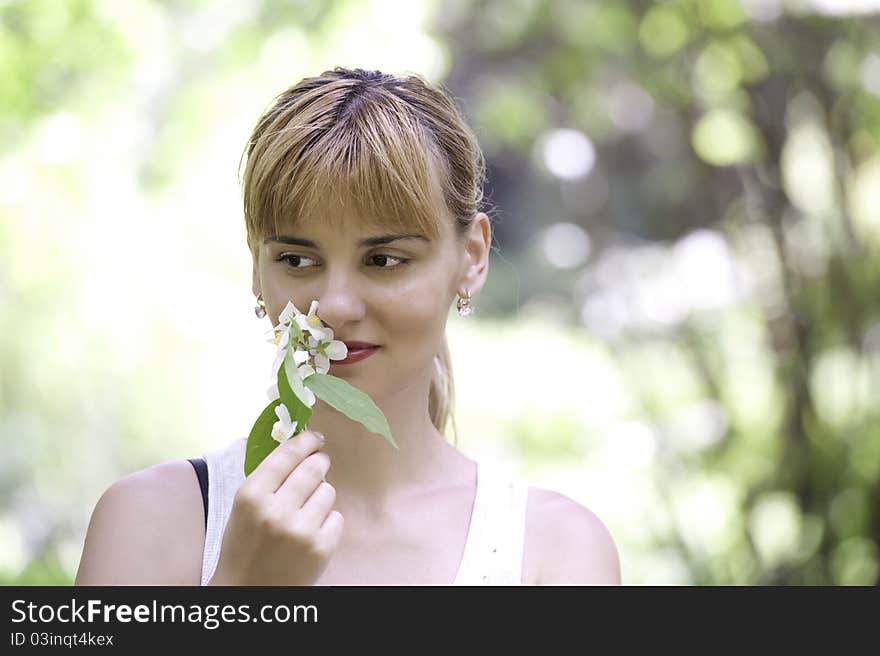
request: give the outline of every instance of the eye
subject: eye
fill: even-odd
[[[397,269],[409,262],[409,259],[399,257],[385,254],[375,254],[368,257],[368,259],[378,262],[378,268],[389,271]],[[389,259],[399,262],[391,266],[383,266],[387,264]]]
[[[296,269],[302,269],[306,267],[296,265],[303,260],[314,262],[311,258],[301,255],[290,253],[283,253],[277,259],[277,261],[282,261],[288,264],[289,268]]]

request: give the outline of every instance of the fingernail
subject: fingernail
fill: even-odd
[[[326,441],[324,435],[321,433],[317,431],[314,431],[316,436],[320,439],[323,444]]]

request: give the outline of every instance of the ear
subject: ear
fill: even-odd
[[[491,223],[488,216],[480,211],[474,218],[465,239],[465,255],[462,265],[462,272],[458,282],[457,292],[462,292],[466,289],[473,295],[480,291],[485,283],[488,274],[489,256],[491,248],[492,232]]]

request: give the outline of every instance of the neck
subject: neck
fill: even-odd
[[[392,435],[399,448],[395,449],[382,435],[373,433],[320,400],[314,406],[309,428],[320,432],[327,438],[323,451],[330,456],[331,466],[326,479],[336,488],[338,505],[356,506],[372,513],[380,513],[396,500],[430,488],[459,483],[463,465],[468,461],[434,426],[429,417],[427,385],[419,385],[403,389],[393,396],[376,401],[388,420]]]

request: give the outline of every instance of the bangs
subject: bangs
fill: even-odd
[[[361,101],[337,120],[315,111],[314,104],[287,114],[286,125],[277,116],[250,146],[244,188],[246,221],[253,240],[252,249],[266,236],[280,234],[287,228],[315,220],[325,221],[334,228],[342,226],[342,219],[353,214],[369,226],[422,234],[433,240],[441,237],[442,221],[451,221],[443,196],[446,173],[436,146],[428,133],[394,96],[382,98],[390,107],[378,102]]]

